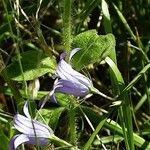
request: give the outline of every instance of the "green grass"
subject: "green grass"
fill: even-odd
[[[149,28],[150,24],[149,9],[150,4],[148,0],[127,1],[88,0],[78,1],[64,0],[60,2],[55,0],[49,1],[19,1],[15,0],[14,2],[2,0],[0,4],[0,16],[1,20],[0,27],[0,118],[0,139],[5,144],[0,144],[0,150],[7,150],[10,139],[15,135],[12,125],[13,116],[18,112],[22,113],[23,105],[25,101],[33,102],[30,109],[33,115],[39,120],[43,119],[45,123],[54,129],[55,139],[52,139],[50,145],[42,147],[26,145],[19,148],[22,149],[28,149],[27,147],[38,149],[48,149],[52,147],[63,149],[63,146],[70,146],[74,149],[81,149],[85,150],[92,149],[117,149],[136,150],[137,149],[150,150],[150,93],[149,74],[150,62],[149,58],[150,54],[150,43]],[[57,106],[50,103],[46,104],[43,109],[38,110],[38,104],[40,99],[44,96],[52,89],[54,80],[53,75],[56,69],[59,56],[62,52],[66,52],[67,56],[66,61],[68,61],[70,50],[74,48],[74,44],[79,45],[84,50],[80,53],[75,54],[72,64],[75,68],[90,78],[93,82],[94,87],[106,95],[113,98],[114,102],[95,94],[81,98],[77,98],[63,94],[56,94],[59,105]],[[110,37],[104,39],[102,35],[106,35],[109,33],[113,34],[116,41],[110,41]],[[40,89],[33,83],[37,77],[40,83]],[[95,28],[97,35],[94,30],[81,35],[81,33]],[[33,57],[33,51],[40,54]],[[24,56],[28,56],[27,53],[32,56],[26,59]],[[31,68],[27,66],[31,62]],[[97,43],[98,40],[103,43]],[[35,94],[38,96],[31,97]],[[40,53],[44,53],[41,57]]]

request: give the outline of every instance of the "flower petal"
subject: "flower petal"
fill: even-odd
[[[28,105],[30,104],[26,101],[23,108],[23,111],[26,116],[27,117],[31,119],[31,115],[30,117],[28,106],[29,107]]]
[[[54,90],[55,92],[54,88],[53,90],[49,92],[46,96],[42,97],[42,98],[39,103],[38,105],[39,109],[43,108],[47,101],[50,99],[50,101],[53,105],[54,103],[54,106],[59,106],[57,103],[57,101],[54,95]]]
[[[54,95],[51,95],[50,99],[52,102],[57,103],[56,96],[55,98],[55,93],[52,94]]]
[[[66,53],[64,51],[62,54],[61,52],[60,59],[60,60],[65,59],[66,55]]]
[[[69,64],[71,60],[74,55],[80,50],[82,49],[79,48],[74,48],[76,49],[71,50],[69,58]]]
[[[88,87],[84,86],[86,85],[81,84],[78,82],[74,83],[76,82],[72,82],[68,80],[59,79],[57,84],[59,85],[55,90],[55,92],[60,92],[73,95],[75,96],[79,96],[81,97],[87,95],[89,91]]]
[[[9,150],[16,150],[18,146],[22,144],[22,143],[26,143],[36,145],[45,145],[49,143],[49,139],[48,138],[40,137],[31,137],[27,135],[23,134],[19,134],[21,135],[17,135],[12,138],[9,144]]]
[[[58,66],[56,72],[61,79],[72,80],[74,80],[74,76],[73,78],[69,73],[73,71],[72,67],[63,60],[61,60],[58,64]]]
[[[27,135],[21,134],[19,135],[17,135],[12,138],[9,144],[9,150],[16,150],[19,145],[21,144],[29,141],[29,137],[28,139]]]
[[[74,70],[71,66],[72,65],[70,65],[63,60],[62,60],[58,63],[58,67],[56,72],[61,79],[70,80],[73,82],[80,82],[88,87],[92,86],[92,81],[88,78],[82,74]]]
[[[16,116],[15,114],[14,121],[14,127],[19,131],[25,134],[29,134],[30,135],[35,136],[36,133],[36,136],[41,137],[49,137],[52,133],[53,135],[53,133],[52,129],[45,125],[37,121],[33,120],[30,119],[23,116],[19,114],[17,114]]]
[[[49,143],[49,139],[48,138],[40,137],[29,137],[29,141],[27,142],[28,144],[37,145],[47,145]]]

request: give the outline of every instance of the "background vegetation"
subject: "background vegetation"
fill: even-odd
[[[150,150],[150,84],[149,71],[150,63],[149,59],[150,53],[150,0],[138,0],[134,1],[126,0],[111,1],[99,0],[77,0],[72,2],[69,7],[70,0],[59,1],[57,0],[19,0],[1,0],[0,7],[0,80],[0,149],[4,150],[8,149],[8,144],[15,132],[12,128],[12,120],[17,111],[22,112],[22,106],[26,100],[31,101],[33,117],[37,114],[39,100],[49,92],[53,86],[54,80],[52,76],[55,72],[60,53],[65,51],[69,54],[70,50],[76,47],[83,47],[87,53],[79,63],[75,63],[80,59],[80,54],[75,56],[72,63],[73,67],[91,78],[95,87],[105,94],[111,97],[118,97],[115,104],[108,100],[96,94],[84,99],[77,100],[72,96],[61,94],[57,94],[58,100],[58,104],[54,104],[49,101],[44,107],[38,111],[45,120],[48,125],[55,131],[55,135],[76,146],[80,149],[116,149],[121,150],[125,149],[130,150],[139,149]],[[106,35],[106,40],[95,46],[94,37],[99,35]],[[41,149],[66,149],[54,143]],[[24,149],[39,149],[36,146],[26,145]],[[90,43],[94,45],[91,50],[86,51],[86,49]],[[35,84],[40,81],[40,88]],[[81,35],[82,31],[88,35]],[[115,39],[111,37],[113,33]],[[106,58],[109,55],[110,60]],[[112,33],[110,37],[108,33]],[[110,61],[113,60],[114,64]]]

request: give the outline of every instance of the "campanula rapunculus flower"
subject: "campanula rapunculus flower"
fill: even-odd
[[[71,65],[69,64],[72,58],[80,49],[81,48],[76,48],[71,51],[69,58],[69,63],[67,63],[64,59],[66,56],[66,54],[64,53],[61,54],[59,63],[58,64],[56,72],[56,76],[57,78],[54,84],[52,92],[49,94],[52,94],[51,99],[52,101],[56,102],[56,99],[54,94],[55,92],[59,92],[69,94],[78,97],[83,97],[90,93],[93,93],[98,94],[105,98],[110,100],[114,100],[114,99],[102,93],[97,89],[93,86],[92,82],[89,78],[84,75],[73,69]]]
[[[86,96],[89,92],[91,87],[93,87],[92,82],[89,78],[84,75],[73,69],[71,65],[64,60],[64,59],[66,55],[65,53],[62,53],[60,57],[60,60],[57,67],[56,72],[56,76],[57,78],[54,84],[52,92],[51,91],[52,97],[51,97],[55,102],[56,100],[53,94],[57,92],[68,94],[78,97],[82,97]],[[81,49],[77,48],[73,50],[72,50],[70,54],[69,61],[70,62],[74,54],[80,50]]]
[[[42,99],[40,103],[40,105],[41,109],[49,98],[50,98],[51,102],[56,103],[57,103],[57,101],[55,97],[55,93],[63,93],[72,95],[78,97],[83,97],[89,94],[90,93],[95,93],[101,95],[101,96],[110,100],[112,100],[114,99],[102,93],[93,86],[92,82],[89,78],[75,70],[74,70],[70,64],[70,62],[72,58],[80,49],[81,48],[76,48],[71,51],[69,58],[69,63],[68,63],[63,59],[66,57],[66,53],[62,53],[60,56],[60,60],[57,67],[55,77],[56,79],[54,83],[53,88],[49,93],[49,94]]]
[[[14,117],[13,124],[14,128],[20,132],[20,134],[15,135],[11,140],[9,144],[9,150],[16,150],[19,145],[23,143],[26,143],[36,145],[45,145],[49,143],[49,139],[52,135],[53,137],[53,130],[48,126],[31,118],[30,114],[29,113],[28,107],[28,103],[25,103],[24,108],[24,112],[25,116],[18,114],[17,113]]]

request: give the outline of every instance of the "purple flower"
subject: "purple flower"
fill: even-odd
[[[25,116],[18,114],[17,113],[14,117],[13,124],[14,128],[18,130],[21,134],[15,135],[11,140],[9,144],[9,150],[13,150],[17,149],[17,148],[20,144],[25,143],[36,145],[45,145],[49,143],[49,140],[52,135],[53,135],[53,131],[49,126],[45,125],[42,123],[32,119],[29,113],[28,107],[28,103],[25,103],[24,108],[24,112]]]
[[[48,95],[43,97],[40,102],[39,105],[40,109],[41,108],[45,105],[46,101],[50,98],[50,99],[52,103],[57,103],[57,101],[55,97],[55,93],[63,93],[72,95],[78,97],[83,97],[89,94],[90,90],[93,87],[92,82],[91,80],[82,74],[74,70],[70,64],[69,64],[74,54],[80,50],[80,48],[76,48],[71,51],[69,58],[69,63],[68,63],[63,59],[66,57],[66,53],[62,53],[60,56],[60,60],[57,67],[56,72],[56,73],[54,76],[56,79],[54,83],[53,88],[49,93]]]
[[[78,97],[83,97],[90,93],[93,93],[98,94],[103,97],[110,100],[114,100],[114,98],[112,98],[102,93],[97,89],[93,86],[92,81],[87,77],[73,69],[71,65],[70,66],[70,62],[74,54],[75,55],[80,49],[81,48],[76,48],[71,51],[69,58],[69,63],[68,63],[63,59],[66,57],[66,53],[62,53],[60,57],[60,60],[57,67],[55,77],[56,79],[54,83],[53,88],[49,93],[47,96],[43,97],[41,101],[40,102],[39,106],[41,109],[49,98],[50,98],[51,102],[53,103],[57,103],[56,96],[55,98],[55,93],[59,92],[62,93],[69,94]]]
[[[91,80],[82,74],[73,69],[71,65],[67,63],[64,59],[66,55],[65,53],[62,53],[60,57],[60,62],[59,60],[58,66],[56,71],[56,75],[57,79],[56,79],[54,84],[53,89],[50,93],[50,94],[52,101],[56,102],[55,96],[54,93],[58,92],[72,95],[78,97],[83,97],[87,95],[90,91],[90,88],[93,87],[92,82]],[[70,54],[69,61],[70,62],[74,54],[80,50],[81,49],[77,48],[73,50],[72,50]]]

